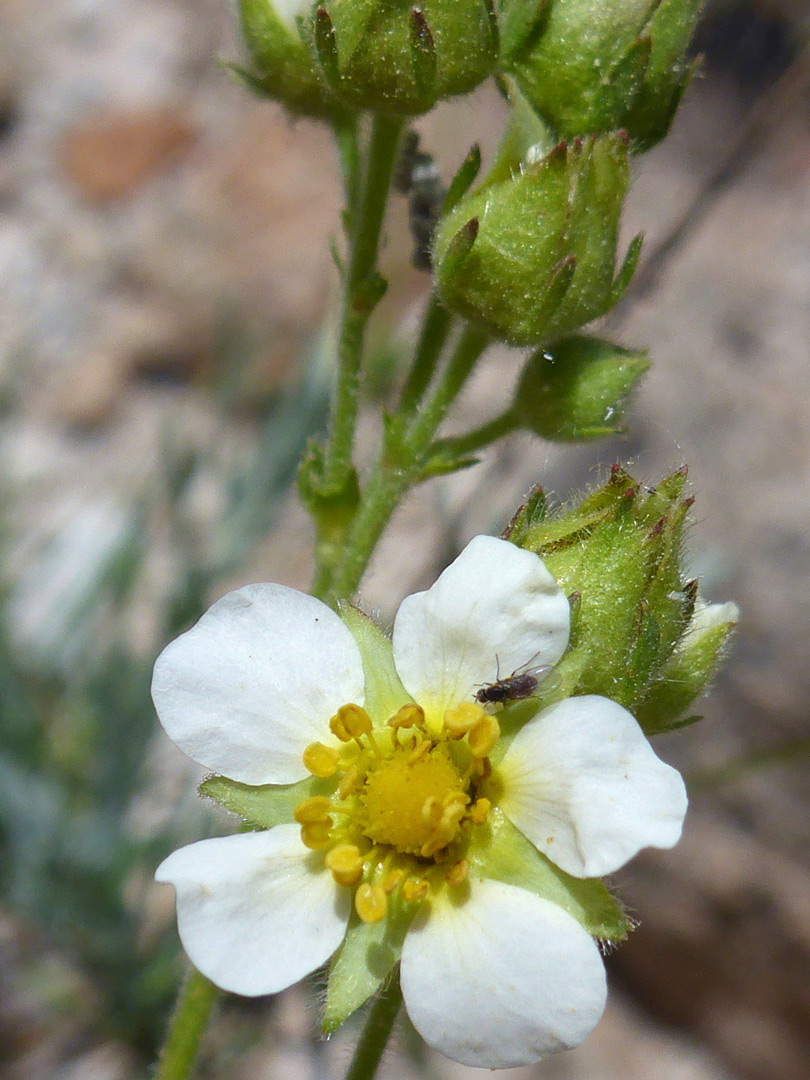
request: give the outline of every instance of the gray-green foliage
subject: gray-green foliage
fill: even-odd
[[[8,588],[0,598],[0,903],[33,934],[43,955],[53,950],[88,984],[98,1004],[93,1021],[97,1035],[114,1037],[131,1046],[144,1062],[154,1059],[183,967],[173,924],[145,936],[143,898],[161,858],[206,831],[202,805],[191,796],[156,833],[133,824],[133,804],[142,787],[156,725],[150,694],[151,659],[140,656],[125,634],[124,612],[137,594],[148,558],[148,520],[154,514],[168,521],[178,568],[165,596],[161,641],[169,640],[203,614],[212,584],[242,562],[253,544],[266,534],[281,500],[289,491],[307,436],[324,423],[327,395],[318,349],[299,383],[267,400],[256,415],[254,449],[227,471],[225,510],[214,542],[198,535],[184,511],[185,492],[206,463],[200,455],[175,446],[165,459],[165,473],[152,479],[149,495],[136,498],[132,511],[135,530],[125,531],[119,547],[90,574],[63,633],[80,644],[68,663],[58,650],[33,655],[12,636]],[[236,359],[232,341],[220,370]],[[13,522],[5,520],[0,529],[13,541]]]

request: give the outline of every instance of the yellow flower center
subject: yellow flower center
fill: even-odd
[[[355,908],[362,921],[373,923],[385,918],[391,904],[419,904],[435,886],[459,886],[467,877],[468,863],[463,857],[470,831],[485,822],[491,806],[488,799],[479,795],[479,788],[492,771],[488,756],[500,736],[498,721],[477,702],[466,702],[446,712],[440,729],[426,723],[424,711],[416,704],[405,705],[382,725],[375,725],[364,709],[352,703],[342,706],[330,722],[330,730],[342,746],[328,747],[318,742],[307,747],[302,758],[313,777],[338,779],[333,795],[308,798],[296,807],[295,818],[300,825],[302,840],[310,849],[325,851],[325,864],[338,884],[353,889]]]
[[[401,851],[417,855],[436,838],[437,829],[447,809],[454,807],[464,808],[469,800],[458,768],[441,745],[432,747],[424,740],[415,749],[403,748],[394,751],[391,756],[369,771],[360,799],[366,810],[365,834],[373,841],[389,845]],[[452,828],[447,831],[447,844],[458,834],[460,817],[456,816]]]

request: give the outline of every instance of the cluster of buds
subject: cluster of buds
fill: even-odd
[[[239,24],[249,58],[245,75],[257,91],[280,101],[296,113],[325,118],[346,109],[417,115],[431,109],[439,99],[468,93],[491,74],[514,76],[537,112],[562,139],[625,128],[640,147],[650,146],[665,134],[694,66],[684,59],[701,0],[511,0],[303,0],[238,0]]]
[[[617,430],[623,404],[647,368],[646,354],[581,336],[577,331],[613,308],[629,286],[641,250],[638,236],[623,255],[619,250],[620,219],[628,183],[630,153],[652,147],[665,133],[695,65],[686,56],[701,0],[306,0],[237,0],[249,62],[243,74],[258,91],[280,101],[292,111],[335,123],[366,111],[412,117],[430,110],[441,99],[468,93],[493,74],[510,105],[507,130],[493,165],[475,188],[467,159],[446,200],[431,198],[429,220],[417,219],[419,264],[434,273],[435,287],[444,307],[498,339],[537,350],[526,363],[512,407],[513,423],[550,440],[569,441],[600,437]]]
[[[685,724],[684,715],[711,680],[739,615],[734,603],[708,605],[699,597],[697,580],[687,578],[683,568],[683,539],[693,499],[684,495],[686,468],[679,469],[655,488],[645,488],[619,466],[614,466],[607,483],[574,506],[550,515],[540,490],[520,509],[507,530],[508,539],[540,555],[571,603],[572,617],[569,651],[555,670],[555,692],[562,696],[596,694],[608,696],[631,711],[647,734],[656,734]]]

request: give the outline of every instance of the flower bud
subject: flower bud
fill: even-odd
[[[618,277],[614,277],[619,220],[628,179],[627,142],[621,134],[560,145],[539,160],[528,159],[522,170],[485,185],[463,199],[438,225],[434,256],[438,287],[445,305],[516,345],[529,345],[552,341],[604,314],[622,295],[632,275],[640,244],[634,241]]]
[[[541,556],[560,587],[572,598],[571,649],[557,667],[561,695],[598,694],[614,699],[632,711],[647,732],[660,732],[678,725],[678,717],[706,687],[739,614],[734,604],[706,606],[698,597],[697,581],[687,579],[683,570],[682,541],[693,499],[683,497],[686,469],[680,469],[654,489],[644,488],[617,465],[606,485],[557,515],[548,515],[535,497],[531,515],[517,513],[507,538]]]
[[[420,0],[419,5],[401,0],[322,0],[315,12],[315,42],[324,72],[336,94],[356,108],[411,115],[426,112],[441,98],[469,92],[492,72],[497,56],[497,27],[494,12],[488,0]]]
[[[577,335],[535,352],[527,362],[518,385],[513,406],[516,421],[542,438],[553,441],[577,441],[605,437],[618,429],[624,402],[649,366],[647,352],[623,349],[606,341]]]
[[[302,33],[311,5],[308,0],[238,0],[237,11],[242,37],[250,62],[250,69],[233,68],[255,92],[281,102],[293,113],[314,117],[331,117],[343,111],[330,91],[314,58],[311,46]]]
[[[524,7],[523,0],[502,0],[502,21],[519,29],[504,35],[506,51],[502,50],[501,64],[515,74],[522,89],[541,115],[563,139],[624,128],[640,150],[649,148],[665,136],[695,65],[685,57],[702,0],[547,0],[541,22],[517,18],[517,12]]]

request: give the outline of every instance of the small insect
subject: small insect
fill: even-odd
[[[528,662],[514,670],[511,675],[501,679],[499,673],[499,663],[496,655],[496,681],[482,686],[475,694],[475,700],[481,704],[506,704],[525,699],[532,696],[551,669],[549,666],[531,666],[537,655],[536,653]]]
[[[436,225],[440,216],[446,192],[432,155],[419,149],[419,134],[411,128],[405,135],[394,178],[395,187],[401,194],[409,196],[409,224],[414,243],[413,264],[417,269],[431,270],[431,251]]]

